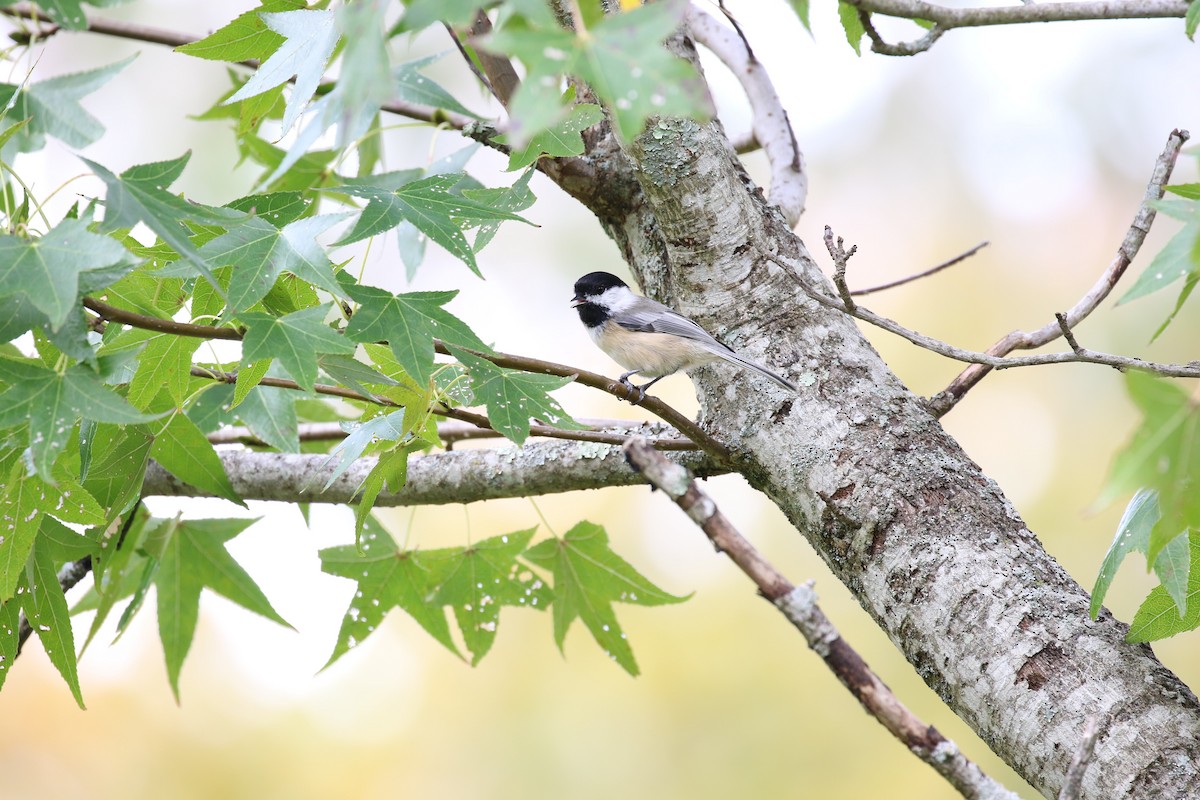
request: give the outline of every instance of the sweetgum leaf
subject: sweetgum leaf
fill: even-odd
[[[524,559],[552,571],[554,584],[553,619],[555,640],[561,651],[568,628],[575,619],[581,619],[600,647],[630,674],[636,676],[639,672],[632,650],[616,618],[612,603],[619,602],[650,606],[683,602],[687,597],[674,596],[658,588],[611,549],[604,527],[581,521],[562,537],[544,541],[525,552]]]

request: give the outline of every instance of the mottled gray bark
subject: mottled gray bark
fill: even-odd
[[[1055,795],[1063,781],[1089,714],[1101,714],[1102,731],[1081,795],[1088,798],[1200,797],[1200,706],[1192,692],[1156,660],[1148,647],[1124,643],[1126,626],[1105,613],[1095,623],[1088,618],[1088,594],[1047,554],[996,485],[979,469],[890,370],[849,318],[807,299],[792,276],[764,256],[768,252],[794,264],[811,285],[828,286],[801,243],[749,185],[718,127],[685,121],[661,121],[632,148],[643,193],[668,249],[669,275],[645,274],[648,289],[743,351],[787,375],[802,388],[795,397],[718,365],[695,372],[706,428],[745,459],[740,471],[778,504],[929,684],[1002,757],[1043,794]]]
[[[374,504],[379,507],[460,503],[480,500],[532,496],[584,489],[647,484],[642,477],[629,469],[618,445],[555,440],[528,443],[523,447],[466,449],[410,458],[406,483],[399,492],[382,491]],[[236,493],[244,499],[295,502],[356,503],[358,490],[378,459],[371,457],[358,459],[325,489],[337,465],[337,458],[324,455],[223,451],[219,455]],[[147,470],[143,493],[149,496],[206,496],[152,462]],[[724,473],[698,450],[668,453],[669,459],[703,475]]]

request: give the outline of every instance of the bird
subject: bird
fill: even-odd
[[[795,385],[760,364],[737,353],[716,339],[692,320],[651,299],[635,294],[623,280],[608,272],[594,271],[575,281],[571,303],[594,343],[612,359],[627,370],[618,380],[629,389],[631,403],[640,403],[647,390],[659,380],[673,373],[721,360],[740,366],[769,379],[793,393],[797,391]],[[639,387],[629,381],[634,374],[653,379]],[[636,400],[631,397],[634,390],[638,392]]]

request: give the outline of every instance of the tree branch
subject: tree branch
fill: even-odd
[[[990,242],[984,241],[957,256],[916,274],[864,289],[850,290],[850,296],[862,296],[887,290],[908,284],[936,274],[969,258],[988,245]]]
[[[382,491],[374,503],[375,507],[447,504],[539,495],[587,489],[644,484],[646,479],[630,471],[618,446],[586,442],[548,441],[501,449],[466,449],[409,458],[406,483],[398,492]],[[235,492],[244,499],[292,502],[353,503],[364,480],[379,459],[368,457],[358,459],[326,489],[337,465],[337,457],[328,455],[263,453],[234,450],[218,453]],[[147,496],[210,496],[177,479],[153,461],[147,470],[142,492]],[[670,454],[669,458],[706,477],[729,471],[709,456],[695,451]]]
[[[802,155],[786,112],[767,71],[755,57],[748,44],[738,30],[728,28],[693,4],[686,9],[685,21],[694,40],[710,51],[725,64],[741,84],[751,108],[753,138],[764,150],[771,168],[769,192],[770,201],[779,208],[788,224],[794,227],[803,213],[807,191],[807,182]]]
[[[1014,798],[1018,797],[985,774],[961,753],[958,746],[914,715],[871,670],[858,652],[844,639],[818,605],[811,584],[795,587],[771,565],[719,510],[714,501],[701,490],[685,468],[666,459],[641,438],[632,437],[622,446],[631,465],[675,502],[705,534],[720,553],[727,555],[755,584],[762,595],[772,602],[803,635],[809,646],[870,714],[914,754],[949,781],[964,797]]]
[[[1099,716],[1094,714],[1089,716],[1084,726],[1083,735],[1062,787],[1058,795],[1058,800],[1078,800],[1082,787],[1082,781],[1092,758],[1096,742],[1099,735]]]
[[[630,430],[656,428],[659,435],[666,438],[650,438],[653,446],[665,450],[696,450],[695,444],[678,436],[676,431],[662,423],[640,423],[628,420],[579,418],[575,421],[589,427],[590,431],[607,434],[604,439],[585,439],[591,441],[620,444],[630,435]],[[489,427],[483,427],[471,421],[454,419],[437,424],[438,437],[450,450],[454,443],[471,440],[504,438],[502,434]],[[298,437],[300,441],[335,441],[343,439],[348,435],[341,422],[304,423],[298,426]],[[228,426],[208,434],[206,438],[212,444],[242,444],[254,446],[269,446],[248,428],[240,426]],[[563,431],[563,433],[579,433],[572,431]],[[556,438],[574,438],[564,436]]]
[[[1163,150],[1157,158],[1141,204],[1114,258],[1093,286],[1065,315],[1067,328],[1074,328],[1096,308],[1112,291],[1138,253],[1156,217],[1157,211],[1154,204],[1161,200],[1183,144],[1191,137],[1186,130],[1174,129],[1169,136]],[[975,385],[989,372],[993,365],[981,363],[963,370],[945,389],[930,399],[931,410],[939,417],[946,413]],[[1032,349],[1043,345],[1062,335],[1062,328],[1056,321],[1031,332],[1013,331],[988,348],[987,355],[1004,356],[1016,349]]]

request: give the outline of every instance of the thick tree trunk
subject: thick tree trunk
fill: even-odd
[[[786,373],[801,388],[797,397],[719,365],[695,372],[707,428],[746,460],[741,471],[785,512],[929,684],[993,749],[1045,795],[1057,794],[1089,714],[1101,714],[1101,734],[1082,794],[1083,798],[1200,797],[1200,705],[1187,687],[1157,661],[1147,646],[1124,643],[1126,627],[1106,612],[1095,623],[1088,618],[1089,595],[1047,554],[997,487],[891,372],[850,319],[809,300],[793,276],[766,257],[768,253],[794,265],[810,286],[829,287],[796,237],[749,183],[718,125],[660,121],[631,148],[645,203],[657,222],[656,236],[667,242],[667,274],[642,273],[649,292],[691,316],[735,347]]]

